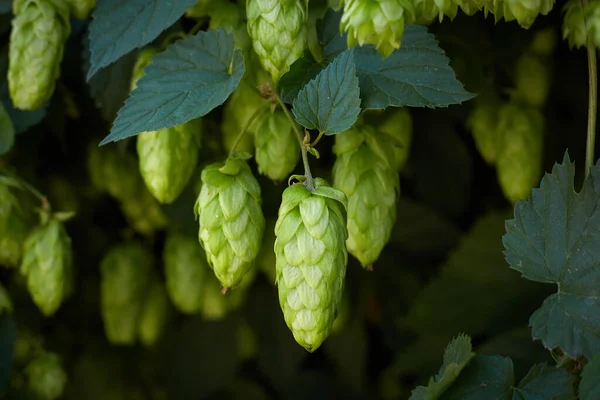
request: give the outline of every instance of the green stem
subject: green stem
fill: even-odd
[[[597,69],[596,48],[592,36],[588,34],[587,39],[588,66],[589,76],[589,92],[588,115],[587,140],[586,145],[586,162],[585,173],[586,179],[589,174],[591,167],[594,163],[595,136],[596,130],[597,97]],[[588,5],[588,0],[582,0],[584,10]]]
[[[229,154],[229,158],[234,154],[236,147],[240,144],[241,140],[246,133],[249,129],[252,123],[266,108],[270,106],[271,102],[266,102],[253,113],[246,123],[243,129],[236,139],[230,150]]]
[[[322,137],[324,133],[324,131],[320,131],[322,132],[319,132],[318,136],[315,140],[315,141],[310,144],[311,147],[315,147]]]
[[[303,137],[296,125],[295,120],[291,116],[286,106],[280,98],[279,96],[274,96],[276,97],[286,116],[292,124],[293,129],[296,134],[301,150],[302,159],[305,172],[305,185],[307,189],[311,191],[314,190],[314,184],[313,179],[310,168],[306,146],[304,143]]]
[[[34,187],[27,182],[20,178],[15,176],[4,176],[0,175],[0,182],[3,181],[7,184],[14,186],[19,187],[27,191],[28,191],[42,203],[42,209],[49,211],[50,209],[50,204],[46,196],[45,196],[39,191]]]

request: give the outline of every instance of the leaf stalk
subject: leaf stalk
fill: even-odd
[[[597,97],[597,61],[595,44],[592,37],[588,32],[587,37],[588,70],[589,78],[588,124],[587,129],[586,152],[585,177],[588,177],[591,167],[594,163],[595,136],[596,132]],[[590,1],[586,0],[582,0],[582,4],[584,9],[588,7]],[[587,21],[585,21],[586,25],[587,28]]]

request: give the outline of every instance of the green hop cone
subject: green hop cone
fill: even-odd
[[[287,178],[294,169],[300,158],[300,148],[294,132],[292,123],[285,114],[285,112],[278,108],[274,111],[264,113],[256,128],[254,136],[254,142],[256,150],[255,158],[258,166],[259,172],[265,175],[275,182],[279,182]]]
[[[390,237],[396,218],[396,199],[400,188],[399,176],[394,164],[393,144],[388,136],[366,124],[358,128],[354,127],[336,136],[336,140],[333,150],[337,157],[333,167],[333,186],[348,195],[348,251],[360,261],[363,267],[368,268],[376,261]]]
[[[137,87],[137,83],[145,74],[145,68],[151,63],[154,56],[160,52],[159,48],[152,46],[148,46],[140,50],[133,68],[131,81],[130,86],[130,91],[132,91]]]
[[[315,351],[330,334],[343,291],[347,262],[346,240],[348,236],[346,225],[346,196],[342,192],[331,187],[322,179],[316,178],[314,183],[315,189],[310,192],[303,183],[295,183],[284,190],[275,228],[276,240],[274,246],[276,257],[276,273],[280,305],[287,325],[297,342],[310,352]]]
[[[499,110],[501,106],[501,102],[495,93],[486,93],[477,98],[474,103],[474,107],[467,118],[466,125],[472,134],[477,148],[482,157],[488,165],[493,165],[496,163],[500,143],[499,138],[499,132],[497,128]]]
[[[70,239],[61,221],[52,216],[34,229],[28,236],[24,243],[21,273],[26,276],[28,289],[34,302],[45,316],[51,316],[57,311],[61,304],[71,293],[73,282],[73,258]]]
[[[529,29],[535,20],[538,14],[547,15],[551,10],[554,4],[554,0],[501,0],[504,4],[504,9],[503,11],[505,20],[508,21],[516,19],[520,26],[524,28]]]
[[[20,199],[14,195],[9,186],[0,183],[0,265],[8,267],[18,267],[21,261],[23,249],[23,244],[33,224],[32,218],[26,207],[20,204]]]
[[[27,388],[41,400],[52,400],[60,398],[68,381],[68,377],[62,364],[60,357],[56,354],[52,352],[44,352],[27,364],[24,371],[27,378]]]
[[[56,81],[60,75],[60,67],[63,56],[65,42],[70,33],[69,12],[69,7],[65,0],[14,0],[13,5],[14,18],[12,20],[12,27],[9,46],[9,58],[8,83],[10,95],[15,108],[23,110],[33,110],[38,108],[48,101],[53,95]]]
[[[545,104],[549,94],[551,82],[551,68],[549,60],[545,57],[541,57],[531,52],[526,52],[517,60],[515,68],[515,92],[513,92],[513,98],[535,107],[542,108]]]
[[[270,73],[274,82],[278,82],[280,77],[288,71],[292,63],[301,57],[307,45],[307,34],[308,0],[247,0],[246,10],[248,31],[254,50],[257,54],[264,69]]]
[[[189,181],[196,167],[198,159],[198,136],[201,131],[201,119],[194,119],[183,124],[154,131],[142,132],[137,137],[137,150],[139,161],[139,169],[147,188],[160,203],[172,203],[181,193]]]
[[[497,172],[500,185],[507,199],[514,203],[518,200],[525,199],[529,196],[530,190],[538,185],[542,170],[544,120],[542,115],[538,109],[518,102],[513,101],[506,104],[500,111],[498,125],[499,137],[501,142],[499,148],[502,150],[498,153],[497,166]]]
[[[151,347],[157,344],[172,315],[172,310],[167,291],[162,283],[156,278],[154,282],[150,287],[146,294],[139,321],[138,330],[140,341],[147,347]]]
[[[67,0],[70,7],[71,13],[74,17],[78,19],[83,20],[87,19],[96,5],[96,0]]]
[[[394,139],[394,164],[397,171],[402,171],[407,163],[409,157],[410,147],[412,142],[413,124],[412,118],[408,108],[399,108],[393,110],[392,114],[385,118],[381,123],[376,126],[378,130],[390,136]]]
[[[251,40],[248,34],[246,24],[244,18],[244,9],[238,5],[234,3],[222,1],[218,1],[211,5],[210,9],[208,11],[210,18],[209,29],[218,29],[223,28],[229,33],[233,34],[235,47],[244,51],[244,57],[246,60],[247,50],[251,50]]]
[[[188,314],[198,313],[202,305],[204,288],[209,270],[205,255],[196,238],[178,233],[171,233],[167,238],[163,253],[163,260],[165,271],[166,284],[168,292],[173,303],[181,312]]]
[[[411,0],[345,0],[341,2],[344,7],[340,25],[341,32],[348,32],[347,42],[349,47],[357,45],[373,44],[385,59],[395,50],[400,48],[405,23],[413,23],[415,12]]]
[[[472,16],[477,12],[483,10],[486,5],[490,5],[492,3],[491,0],[455,0],[455,2],[462,10],[466,15]]]
[[[600,47],[600,1],[594,0],[589,2],[588,6],[584,9],[586,25],[586,29],[587,35],[591,37],[594,44],[597,48]]]
[[[130,345],[135,342],[138,331],[138,325],[145,303],[147,290],[151,281],[153,260],[152,255],[140,244],[136,242],[127,242],[118,245],[109,250],[100,263],[101,277],[101,312],[104,323],[105,333],[109,342],[119,345]]]
[[[152,195],[144,188],[137,196],[133,198],[124,200],[120,203],[120,208],[128,223],[133,230],[143,235],[151,235],[164,228],[168,225],[168,221],[160,206]]]
[[[214,163],[204,168],[201,175],[202,186],[195,207],[195,212],[199,221],[199,240],[205,250],[208,262],[223,287],[227,289],[236,286],[253,267],[254,261],[259,252],[264,230],[265,222],[261,207],[261,189],[249,166],[244,160],[237,158],[230,158],[225,162]]]

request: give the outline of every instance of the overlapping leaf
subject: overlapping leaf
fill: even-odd
[[[600,398],[600,355],[596,355],[593,359],[591,359],[585,367],[581,375],[581,381],[579,385],[579,395],[581,400],[592,400]]]
[[[243,56],[240,50],[234,50],[233,36],[224,29],[199,32],[195,35],[177,42],[153,58],[153,62],[146,68],[144,76],[137,83],[137,88],[133,91],[123,107],[119,112],[110,133],[101,144],[119,140],[135,135],[143,131],[151,131],[174,126],[205,115],[224,102],[238,85],[245,71]]]
[[[522,273],[524,277],[532,281],[557,284],[559,290],[546,299],[540,308],[530,318],[533,339],[540,339],[546,348],[560,347],[565,353],[573,357],[583,355],[589,358],[600,351],[600,229],[600,163],[593,167],[580,192],[576,193],[574,189],[574,165],[566,153],[562,164],[556,164],[551,173],[543,178],[539,189],[532,190],[530,199],[516,203],[514,218],[506,222],[506,233],[503,238],[506,259],[512,268]]]
[[[88,80],[102,68],[112,63],[132,50],[143,46],[151,42],[163,31],[169,27],[183,15],[186,9],[194,5],[196,0],[101,0],[93,13],[93,20],[90,25],[90,37],[91,67],[86,75]]]

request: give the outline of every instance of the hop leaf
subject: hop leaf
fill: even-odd
[[[498,121],[498,136],[500,141],[497,162],[497,172],[499,181],[506,198],[514,203],[518,200],[527,198],[531,189],[537,185],[542,171],[544,120],[539,110],[518,102],[511,101],[501,108]]]
[[[307,34],[308,0],[282,0],[278,1],[266,0],[247,0],[247,8],[248,32],[252,40],[253,48],[258,55],[263,68],[270,73],[274,82],[278,82],[279,78],[288,71],[292,63],[301,57],[307,45]]]
[[[112,344],[125,345],[133,344],[137,336],[140,317],[144,306],[146,292],[150,282],[153,262],[151,254],[141,245],[136,242],[128,242],[115,246],[105,255],[100,264],[101,276],[101,311],[107,338]]]
[[[261,207],[261,190],[259,185],[246,162],[237,158],[230,158],[224,163],[215,163],[204,168],[201,175],[202,187],[195,205],[195,211],[199,221],[199,240],[205,250],[209,264],[218,279],[224,288],[228,289],[240,283],[245,274],[252,269],[253,263],[259,252],[263,234],[265,222]]]
[[[71,13],[74,17],[78,19],[83,20],[87,19],[91,12],[96,6],[96,0],[67,0],[70,7]]]
[[[64,299],[70,295],[73,282],[73,274],[71,241],[61,222],[53,218],[48,222],[37,227],[32,231],[24,242],[23,256],[21,271],[27,278],[27,286],[34,302],[40,309],[45,316],[51,316],[57,311]]]
[[[50,352],[45,352],[40,355],[28,363],[25,369],[25,373],[27,376],[27,385],[29,389],[33,393],[40,399],[45,400],[53,400],[61,397],[68,380],[68,377],[63,367],[61,360],[57,354]]]
[[[198,159],[198,142],[201,129],[201,119],[196,119],[180,125],[155,131],[144,132],[137,136],[137,149],[139,161],[139,168],[147,188],[160,203],[171,203],[180,195],[194,172]]]
[[[413,132],[413,123],[411,115],[408,108],[398,108],[393,111],[391,115],[384,119],[381,123],[376,126],[378,130],[388,135],[394,139],[394,164],[397,171],[402,171],[408,161]]]
[[[301,183],[296,183],[284,190],[275,228],[276,239],[274,249],[276,256],[276,272],[280,305],[287,325],[297,342],[310,352],[315,351],[330,334],[337,310],[342,297],[347,261],[347,252],[345,243],[348,236],[346,226],[346,196],[341,192],[328,186],[324,180],[316,177],[314,190],[310,191]]]
[[[300,147],[293,131],[292,123],[281,109],[276,109],[275,111],[264,114],[256,128],[254,138],[254,142],[256,149],[256,154],[255,156],[259,171],[274,181],[278,182],[288,177],[295,167],[299,160],[300,156]]]
[[[12,21],[9,49],[9,63],[8,80],[10,95],[15,108],[23,110],[33,110],[40,107],[51,98],[55,87],[55,82],[60,75],[60,67],[64,50],[64,44],[70,33],[69,10],[67,3],[63,0],[15,0],[13,7],[14,17]]]
[[[363,267],[367,267],[376,261],[390,237],[396,218],[396,199],[400,183],[394,160],[393,145],[389,137],[369,126],[363,125],[351,129],[337,136],[333,151],[337,157],[333,167],[333,186],[348,195],[348,251],[360,261]]]
[[[155,279],[155,281],[150,287],[145,296],[145,301],[141,313],[138,327],[139,337],[142,343],[148,347],[154,346],[160,338],[172,314],[172,310],[166,289],[162,283]]]
[[[164,264],[167,289],[173,303],[182,313],[193,314],[200,310],[205,289],[204,287],[209,269],[206,259],[201,247],[196,239],[182,234],[175,233],[168,236],[163,253],[163,260]]]

